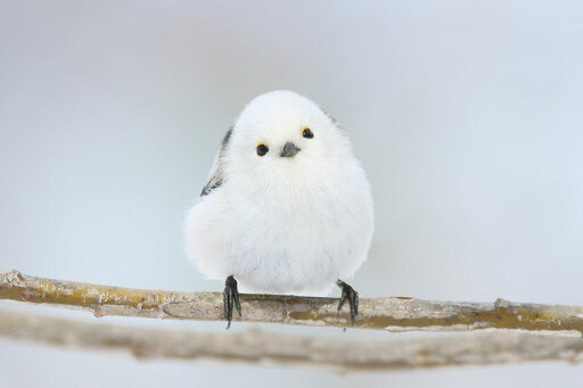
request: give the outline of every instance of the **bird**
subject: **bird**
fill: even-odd
[[[361,163],[355,156],[347,132],[335,119],[306,97],[292,91],[276,90],[259,95],[248,103],[225,135],[215,158],[207,181],[194,205],[187,213],[184,223],[187,254],[202,274],[211,279],[226,279],[223,294],[224,318],[230,328],[234,308],[241,315],[239,292],[309,296],[326,296],[336,284],[342,291],[338,311],[348,302],[351,328],[358,313],[359,294],[346,282],[366,260],[370,249],[374,228],[374,213],[371,187]]]

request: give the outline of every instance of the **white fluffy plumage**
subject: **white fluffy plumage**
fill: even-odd
[[[354,156],[349,138],[334,120],[308,99],[290,91],[274,91],[256,97],[244,109],[224,139],[200,199],[188,213],[185,224],[188,255],[207,278],[224,279],[232,275],[237,279],[242,291],[251,292],[308,295],[326,295],[338,280],[351,277],[367,258],[373,231],[373,202],[369,183],[359,162]],[[294,155],[284,152],[285,145],[300,150]],[[269,151],[261,157],[257,148],[262,143]],[[303,133],[308,127],[314,137]]]

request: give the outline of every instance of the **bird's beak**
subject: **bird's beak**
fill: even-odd
[[[280,155],[280,157],[292,157],[296,155],[301,149],[299,148],[294,144],[290,142],[287,142],[282,149]]]

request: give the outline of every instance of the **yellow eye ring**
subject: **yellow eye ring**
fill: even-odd
[[[306,127],[304,127],[302,134],[304,138],[308,138],[310,139],[314,137],[314,135],[310,128]]]
[[[257,146],[256,151],[259,156],[264,156],[269,150],[268,146],[267,145],[263,143],[259,143]]]

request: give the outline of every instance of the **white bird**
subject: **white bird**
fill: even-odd
[[[358,310],[358,293],[341,279],[350,278],[366,259],[370,247],[374,226],[373,202],[369,183],[362,167],[354,155],[348,136],[335,120],[306,98],[290,91],[274,91],[256,97],[244,109],[231,129],[226,133],[198,202],[189,211],[185,220],[185,230],[188,254],[205,276],[215,279],[226,279],[224,294],[225,318],[230,326],[234,304],[241,316],[237,280],[242,291],[250,292],[308,295],[326,295],[336,283],[343,290],[339,310],[347,300],[350,305],[352,326]]]

